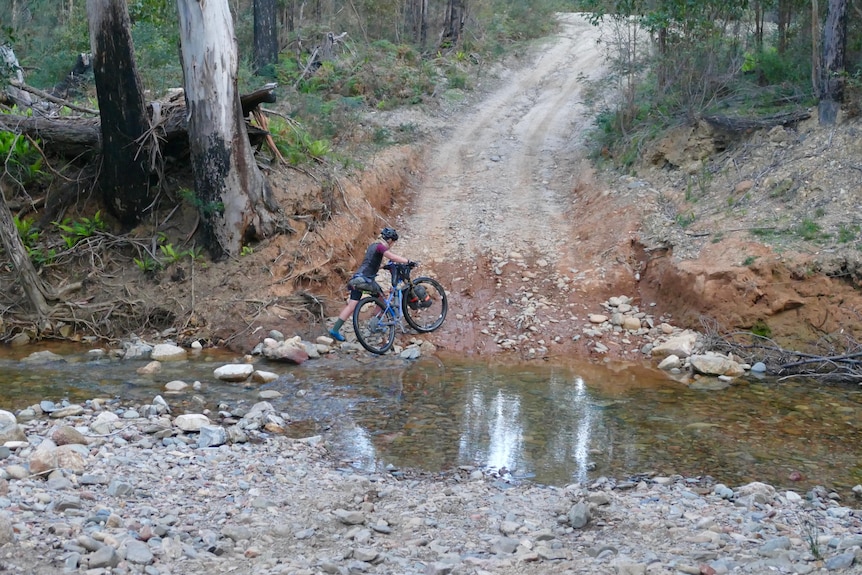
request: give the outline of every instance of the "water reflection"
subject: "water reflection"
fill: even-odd
[[[343,464],[371,470],[395,466],[437,471],[468,465],[498,470],[547,484],[561,485],[605,475],[619,478],[646,472],[692,476],[708,474],[732,486],[755,480],[800,490],[819,484],[847,493],[862,480],[862,391],[855,387],[823,386],[808,382],[741,381],[721,390],[693,389],[639,365],[579,365],[572,368],[545,365],[490,366],[468,361],[443,363],[428,357],[415,362],[363,355],[322,359],[297,366],[263,363],[260,368],[281,374],[278,380],[263,386],[231,384],[213,380],[212,368],[235,359],[230,355],[213,354],[168,364],[155,376],[141,376],[134,371],[145,362],[94,361],[84,353],[66,353],[67,362],[37,367],[20,363],[20,357],[0,357],[0,409],[19,409],[43,399],[81,401],[95,397],[116,397],[148,403],[170,380],[201,381],[198,391],[166,397],[175,411],[247,407],[256,402],[261,389],[280,391],[281,397],[270,400],[278,410],[290,414],[290,433],[297,437],[318,433],[325,435]]]
[[[496,469],[516,468],[520,455],[523,451],[524,435],[520,411],[520,396],[506,393],[502,390],[492,391],[490,399],[485,396],[484,390],[474,389],[466,406],[459,444],[458,460],[475,462],[485,467]]]

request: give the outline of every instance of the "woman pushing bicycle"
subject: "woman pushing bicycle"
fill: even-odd
[[[367,247],[363,261],[348,283],[349,297],[348,302],[339,314],[333,328],[329,330],[329,335],[339,342],[345,341],[345,337],[340,333],[341,327],[351,316],[364,291],[372,292],[376,295],[382,293],[382,288],[376,283],[375,279],[384,258],[402,264],[412,264],[411,260],[392,252],[391,248],[399,238],[397,231],[390,227],[385,227],[380,234],[380,238]]]

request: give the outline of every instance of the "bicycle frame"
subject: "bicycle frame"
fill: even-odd
[[[391,276],[391,287],[389,293],[384,300],[383,296],[377,298],[378,304],[384,312],[388,309],[392,311],[398,326],[402,333],[406,333],[406,329],[404,326],[402,300],[405,290],[410,289],[410,282],[400,277],[399,268],[392,265],[389,269]]]

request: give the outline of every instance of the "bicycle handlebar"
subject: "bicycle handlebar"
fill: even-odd
[[[410,281],[410,270],[418,266],[418,262],[410,261],[405,264],[398,263],[390,261],[382,267],[390,271],[392,278],[392,286],[396,285],[401,280],[408,282]]]

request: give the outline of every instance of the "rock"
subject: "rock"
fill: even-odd
[[[752,372],[757,373],[765,373],[767,370],[766,365],[762,362],[757,362],[752,365],[751,370]]]
[[[651,356],[657,358],[663,358],[669,355],[675,355],[681,358],[688,358],[692,353],[699,334],[689,330],[687,330],[682,333],[671,337],[665,342],[659,343],[652,348],[651,352]]]
[[[35,352],[20,360],[24,363],[37,364],[43,364],[57,362],[63,362],[67,361],[61,356],[51,351],[46,350],[44,351]]]
[[[183,381],[177,380],[172,381],[168,382],[164,385],[164,390],[168,392],[172,392],[176,393],[184,391],[189,388],[189,384]]]
[[[0,410],[0,426],[3,426],[11,424],[16,424],[17,420],[14,414],[8,411],[4,410]]]
[[[34,475],[40,475],[51,471],[57,468],[57,456],[56,445],[50,439],[44,439],[37,448],[31,455],[28,460],[29,471]]]
[[[84,435],[76,429],[66,425],[54,428],[51,434],[51,438],[57,446],[72,444],[86,445],[88,441]]]
[[[162,365],[160,361],[149,361],[146,365],[141,367],[136,370],[137,373],[141,375],[152,375],[160,372],[162,368]]]
[[[641,323],[640,319],[630,316],[626,316],[623,321],[622,327],[627,330],[632,331],[638,331],[641,327]]]
[[[589,523],[591,516],[589,505],[582,502],[574,505],[570,508],[567,515],[569,524],[576,529],[580,529],[584,527]]]
[[[120,418],[115,413],[106,411],[101,413],[89,424],[89,428],[95,433],[101,435],[106,435],[114,430],[116,421],[117,423]]]
[[[659,363],[658,368],[664,370],[668,370],[680,368],[682,364],[681,360],[677,355],[671,354],[666,357]]]
[[[203,426],[211,424],[210,418],[202,414],[183,414],[176,417],[173,422],[173,425],[185,432],[198,432]]]
[[[65,407],[55,410],[50,413],[51,418],[59,419],[69,417],[75,417],[83,414],[85,411],[83,407],[79,405],[70,405]]]
[[[608,317],[604,315],[600,314],[590,314],[588,319],[590,323],[595,324],[601,324],[608,321]]]
[[[10,423],[4,425],[0,423],[0,445],[15,441],[21,441],[26,442],[27,438],[22,427],[18,424]]]
[[[206,425],[202,425],[199,430],[198,444],[198,448],[216,447],[225,444],[227,440],[227,433],[225,429],[219,426]]]
[[[265,358],[275,361],[285,362],[297,364],[301,364],[309,359],[308,349],[304,344],[299,336],[295,336],[282,342],[265,342],[262,352]]]
[[[59,445],[56,449],[56,464],[57,468],[72,471],[76,473],[81,473],[87,469],[88,449],[80,444]]]
[[[255,370],[251,375],[252,381],[256,383],[269,383],[277,380],[279,376],[275,373],[267,371]]]
[[[711,354],[704,355],[693,355],[689,357],[689,361],[692,367],[695,372],[707,375],[726,375],[732,377],[737,377],[743,375],[744,371],[739,363],[724,356]]]
[[[359,525],[364,524],[366,520],[364,515],[360,512],[356,511],[350,511],[342,509],[336,509],[334,512],[335,517],[342,523],[346,525]]]
[[[13,542],[15,538],[13,526],[10,516],[3,511],[0,515],[0,545]]]
[[[129,563],[141,565],[150,565],[154,560],[154,556],[145,542],[129,539],[124,543],[125,547],[125,558]]]
[[[163,343],[155,345],[150,353],[150,358],[155,361],[165,362],[170,361],[178,361],[186,359],[188,354],[186,350],[176,345]]]
[[[249,364],[228,364],[215,369],[213,373],[215,378],[223,381],[234,382],[244,382],[254,371],[254,366]]]

